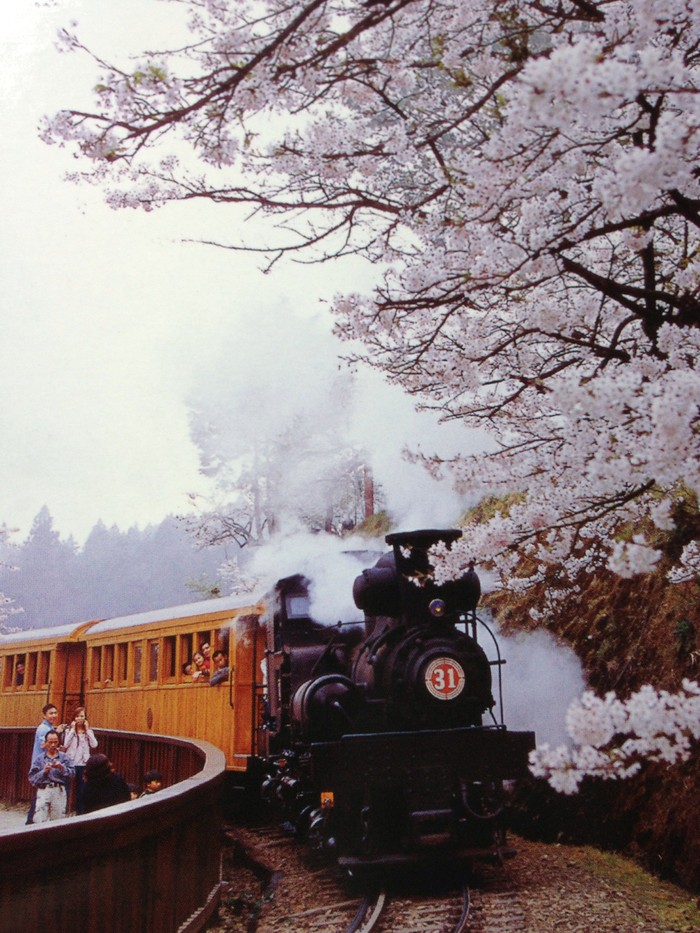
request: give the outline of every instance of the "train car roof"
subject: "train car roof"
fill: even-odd
[[[249,595],[222,597],[147,611],[140,613],[100,620],[77,623],[73,623],[38,629],[29,629],[0,635],[0,648],[18,643],[42,641],[64,641],[74,639],[76,635],[99,634],[120,629],[221,612],[234,612],[245,607],[258,605],[262,595]]]
[[[44,641],[49,640],[58,641],[67,639],[72,636],[78,626],[74,623],[50,627],[46,627],[38,629],[29,629],[0,635],[0,647],[13,644],[17,642]]]
[[[232,612],[247,607],[255,607],[260,601],[261,595],[248,594],[203,600],[188,604],[163,608],[130,615],[111,618],[98,621],[91,626],[86,634],[93,635],[119,629],[162,622],[220,612]]]

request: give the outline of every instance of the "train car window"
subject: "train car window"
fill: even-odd
[[[28,653],[26,666],[25,679],[29,686],[36,686],[37,681],[38,661],[38,656],[37,652]]]
[[[163,637],[163,674],[165,679],[169,681],[175,680],[177,667],[176,658],[176,635]]]
[[[128,643],[119,643],[116,647],[117,654],[116,665],[117,678],[120,685],[124,685],[127,683],[128,673]]]
[[[133,680],[134,684],[140,684],[142,680],[142,669],[143,647],[141,643],[134,643],[133,652]]]
[[[102,679],[101,671],[102,651],[101,645],[100,647],[93,647],[91,653],[91,658],[90,675],[92,683],[96,685],[99,684]]]
[[[6,661],[5,682],[4,686],[8,689],[14,689],[16,672],[15,668],[17,659],[15,655],[7,656]]]
[[[192,656],[192,637],[189,633],[185,635],[180,635],[179,638],[180,651],[179,660],[180,679],[183,681],[191,680],[191,675],[186,674],[182,669],[185,664],[191,662]]]
[[[4,658],[3,673],[3,688],[8,689],[12,686],[14,669],[14,657],[9,655]]]
[[[286,610],[288,619],[299,618],[307,618],[309,615],[310,604],[308,595],[304,594],[291,594],[286,597]]]
[[[211,653],[214,649],[211,639],[211,633],[210,629],[205,631],[201,631],[196,634],[194,650],[197,651],[202,651],[203,646],[209,645],[210,649],[209,657],[211,657]]]
[[[229,647],[229,626],[218,630],[215,647],[223,651],[228,655]],[[230,625],[234,625],[233,620],[232,619]]]
[[[48,686],[51,655],[51,651],[40,651],[38,661],[37,684],[39,686]]]
[[[148,680],[153,683],[158,681],[159,659],[159,644],[158,640],[149,640],[148,645]]]
[[[105,645],[103,649],[102,666],[102,676],[105,686],[108,686],[112,684],[114,680],[114,645]]]

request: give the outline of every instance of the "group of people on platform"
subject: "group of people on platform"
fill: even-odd
[[[35,791],[27,818],[27,824],[39,823],[64,818],[67,814],[72,790],[75,815],[90,813],[108,806],[147,796],[162,788],[162,775],[156,769],[146,773],[141,793],[116,771],[106,755],[94,751],[98,745],[98,741],[88,723],[84,706],[77,707],[70,725],[58,723],[59,712],[55,704],[49,703],[42,708],[43,718],[35,733],[29,780]]]
[[[192,659],[183,663],[182,668],[183,674],[192,678],[194,683],[208,683],[211,687],[224,682],[228,679],[230,673],[226,654],[220,647],[212,652],[211,645],[207,642],[201,642],[200,650],[193,653]]]

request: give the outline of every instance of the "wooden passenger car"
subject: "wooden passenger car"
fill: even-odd
[[[71,709],[79,705],[84,647],[78,639],[88,625],[66,625],[0,636],[0,726],[37,726],[41,719],[41,709],[49,701],[54,702],[61,711],[68,705]],[[20,674],[20,665],[24,665],[24,672]]]
[[[0,726],[37,726],[43,705],[50,701],[58,707],[62,722],[70,722],[76,705],[85,705],[92,727],[196,738],[207,741],[224,751],[229,772],[245,772],[248,758],[254,751],[257,733],[258,697],[262,690],[260,665],[264,651],[264,638],[258,627],[261,606],[232,596],[118,618],[0,636]],[[193,681],[182,668],[204,641],[228,654],[230,673],[229,680],[214,686]],[[23,678],[18,675],[18,665],[25,665]]]

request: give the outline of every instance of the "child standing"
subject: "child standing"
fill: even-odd
[[[162,786],[162,774],[157,770],[151,770],[144,775],[144,789],[140,795],[140,798],[146,797],[159,791]]]

